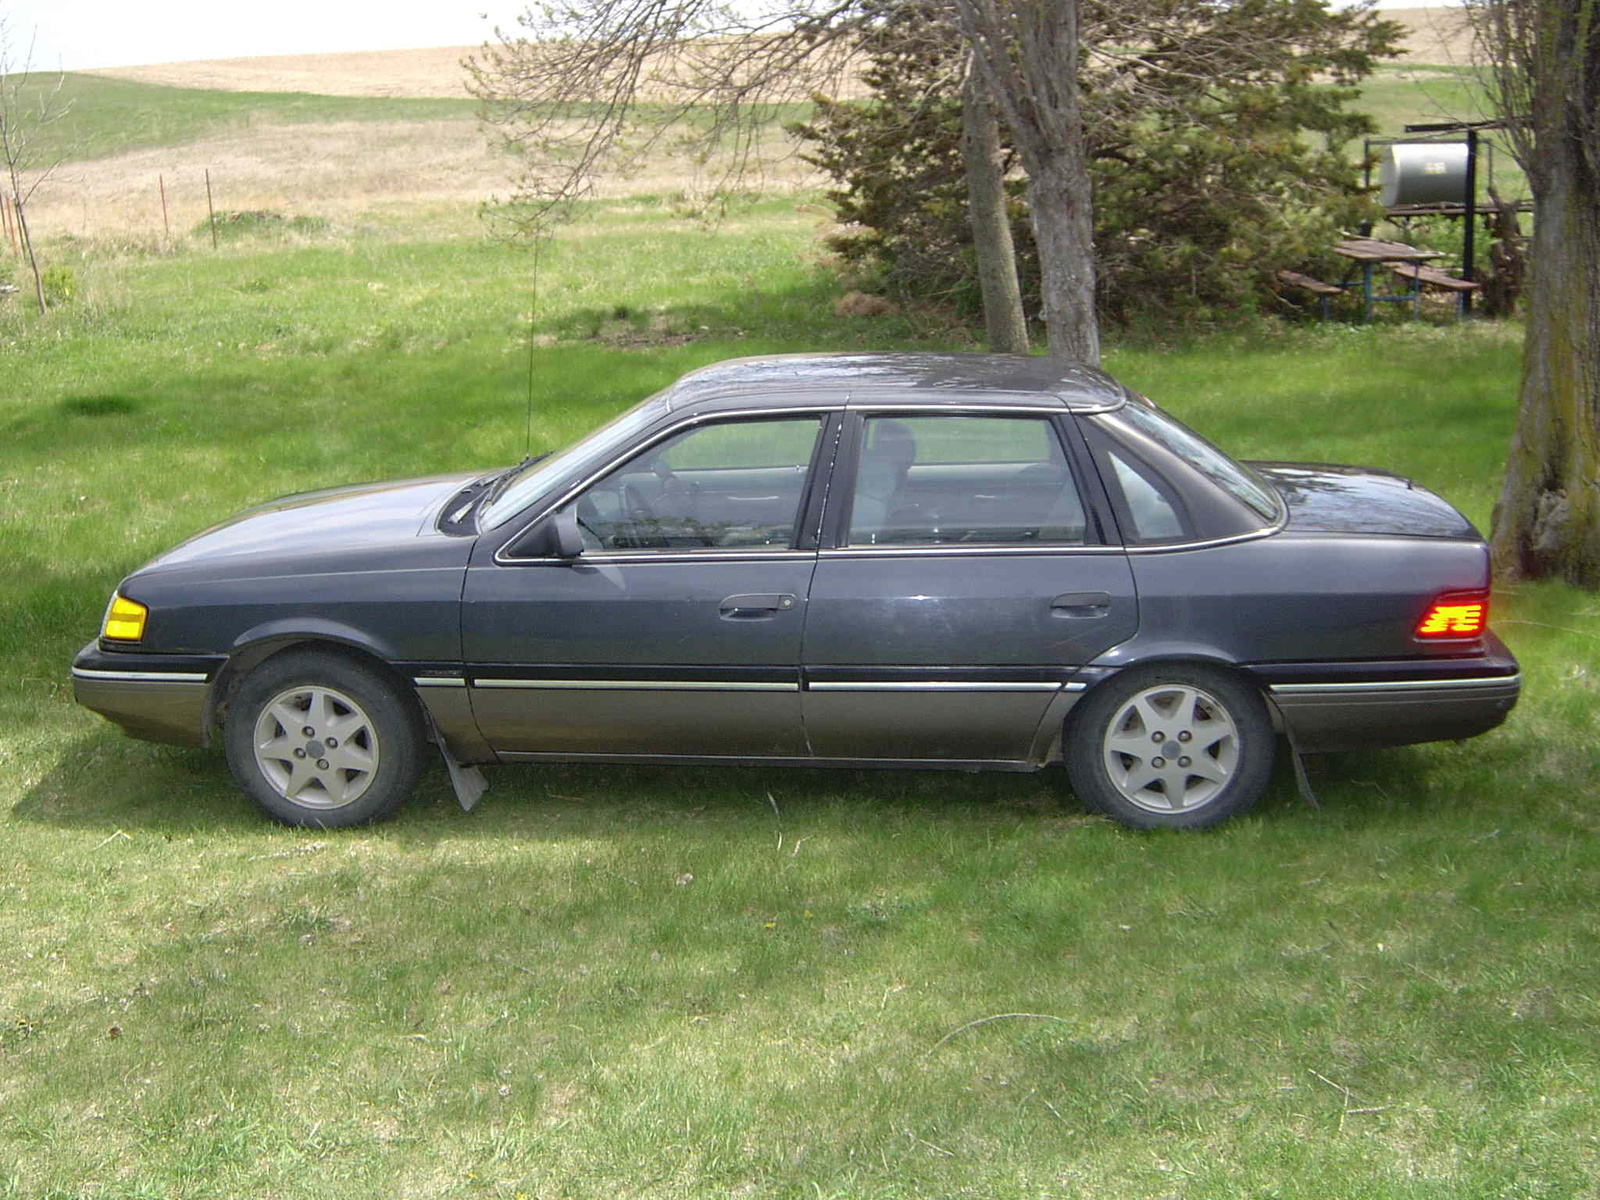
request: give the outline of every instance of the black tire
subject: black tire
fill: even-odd
[[[1223,671],[1194,664],[1129,669],[1093,689],[1069,716],[1063,754],[1072,788],[1085,806],[1137,829],[1196,829],[1212,826],[1248,810],[1259,799],[1271,777],[1276,741],[1263,699],[1254,687]]]
[[[394,813],[410,794],[422,769],[426,736],[415,705],[381,671],[342,654],[311,650],[290,650],[267,660],[245,678],[229,709],[224,730],[226,756],[234,777],[269,816],[291,826],[344,827],[369,823]]]

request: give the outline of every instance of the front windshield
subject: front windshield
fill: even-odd
[[[480,520],[480,529],[494,528],[509,520],[534,500],[568,476],[579,474],[583,469],[611,456],[614,451],[631,440],[642,430],[667,412],[668,406],[664,398],[656,397],[626,411],[598,430],[563,450],[539,461],[517,479],[513,485],[486,507]]]
[[[1266,520],[1274,520],[1279,513],[1274,493],[1261,483],[1245,468],[1166,413],[1141,403],[1131,403],[1111,415],[1124,421],[1187,463]]]

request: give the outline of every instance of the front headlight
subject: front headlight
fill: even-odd
[[[107,608],[103,622],[101,636],[111,640],[136,642],[142,639],[148,612],[147,607],[116,592]]]

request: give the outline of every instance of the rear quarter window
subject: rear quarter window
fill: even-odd
[[[1238,537],[1267,530],[1283,519],[1285,508],[1275,489],[1180,423],[1141,400],[1114,411],[1086,417],[1081,423],[1107,489],[1124,539],[1131,544],[1167,544]]]

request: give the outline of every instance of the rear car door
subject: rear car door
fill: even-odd
[[[661,435],[583,488],[562,508],[576,517],[585,548],[575,560],[502,550],[490,561],[476,561],[468,571],[463,609],[463,637],[474,715],[488,744],[505,757],[804,757],[806,750],[800,710],[799,661],[804,603],[815,562],[815,539],[802,549],[802,524],[821,510],[810,483],[830,452],[838,421],[811,410],[692,422]]]
[[[1138,610],[1130,564],[1120,547],[1109,543],[1085,498],[1090,467],[1065,413],[984,409],[925,411],[885,409],[849,415],[808,607],[804,652],[806,729],[814,756],[847,760],[1025,762],[1037,759],[1044,718],[1082,665],[1137,631]]]

